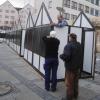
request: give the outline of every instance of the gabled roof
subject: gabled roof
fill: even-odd
[[[15,7],[16,10],[19,11],[23,8],[17,8]]]
[[[34,7],[29,4],[27,4],[20,10],[23,10],[28,7],[30,7],[34,9]]]
[[[89,19],[85,14],[83,11],[82,11],[76,19],[74,23],[73,22],[73,26],[76,26],[86,28],[94,28],[94,27]]]
[[[4,5],[4,4],[8,3],[15,8],[11,3],[12,2],[9,2],[8,0],[6,1],[2,4],[0,6]]]
[[[18,30],[22,29],[22,24],[21,26],[20,17],[18,20],[18,23],[15,22],[15,25],[13,27],[14,30]]]
[[[37,17],[35,24],[35,26],[37,26],[49,24],[53,21],[52,20],[48,11],[43,1],[42,4]]]
[[[26,8],[28,6],[33,7],[31,8],[35,8],[33,6],[28,3],[29,4],[27,4],[22,8]]]
[[[34,23],[33,18],[31,13],[30,11],[27,19],[26,28],[34,27]]]
[[[6,1],[0,5],[1,6],[6,5],[4,4],[9,3],[12,7],[18,11],[22,9],[23,8],[14,7],[12,3],[11,2],[7,0],[8,1]]]

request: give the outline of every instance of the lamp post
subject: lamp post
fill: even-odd
[[[66,11],[62,8],[64,7],[56,7],[56,8],[59,12],[60,15],[64,15],[62,14]]]

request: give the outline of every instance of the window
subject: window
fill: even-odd
[[[2,9],[0,9],[0,12],[2,12]]]
[[[99,0],[96,0],[95,4],[98,5],[99,5]]]
[[[9,13],[9,10],[4,11],[7,13]]]
[[[79,11],[83,11],[84,9],[84,5],[80,4],[79,5],[78,11],[79,9]]]
[[[98,33],[97,35],[97,42],[96,40],[98,46],[99,44],[100,46],[100,35]]]
[[[52,8],[52,1],[49,1],[48,6],[48,8]]]
[[[66,20],[69,20],[70,18],[70,14],[68,13],[64,13],[63,16]]]
[[[9,3],[8,7],[10,8],[11,6]]]
[[[21,14],[25,12],[23,11],[20,12]]]
[[[89,13],[89,7],[87,6],[85,6],[85,12],[88,13]]]
[[[95,10],[95,16],[99,16],[99,11],[97,10]]]
[[[3,22],[6,24],[8,24],[8,21]]]
[[[85,0],[88,1],[90,2],[90,0]]]
[[[94,15],[94,8],[91,8],[90,13],[92,15]]]
[[[75,21],[77,17],[77,15],[73,15],[72,13],[71,18],[74,22]]]
[[[25,14],[23,17],[24,18],[26,18]]]
[[[39,10],[35,9],[35,13],[37,13],[37,11]]]
[[[70,8],[70,0],[63,0],[63,5],[66,7]]]
[[[77,2],[72,1],[72,9],[78,10],[77,9]]]
[[[11,13],[15,13],[14,9],[13,11],[12,9]]]
[[[21,18],[21,15],[18,16]]]
[[[23,20],[21,20],[21,23],[23,23]]]
[[[92,1],[90,2],[94,4],[94,0],[90,0]],[[100,0],[98,0],[98,1],[99,1]]]
[[[11,15],[11,19],[14,19],[16,17],[12,16]]]
[[[9,16],[5,16],[5,18],[9,18]]]
[[[10,21],[10,23],[13,27],[14,24],[14,21]]]
[[[0,15],[0,18],[2,18],[2,15]]]
[[[28,11],[30,11],[30,8],[27,8]]]

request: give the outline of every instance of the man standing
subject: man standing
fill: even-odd
[[[51,23],[51,26],[54,27],[55,26],[61,28],[69,24],[67,22],[62,15],[58,15],[57,18],[58,22],[56,23]]]
[[[50,34],[50,36],[44,37],[43,36],[43,40],[45,44],[45,62],[44,66],[45,74],[45,88],[48,92],[50,89],[50,80],[51,82],[51,89],[53,92],[56,91],[57,81],[57,76],[58,62],[58,50],[60,42],[56,37],[56,32],[55,31],[51,31]]]
[[[67,90],[66,88],[66,98],[61,99],[64,100],[71,100],[75,99],[74,100],[78,98],[78,81],[79,77],[80,69],[82,65],[82,50],[81,45],[78,41],[77,43],[77,37],[76,35],[72,33],[72,34],[69,35],[69,41],[67,45],[66,45],[64,49],[64,53],[61,55],[60,54],[60,58],[65,62],[66,75],[65,78],[66,86]]]
[[[58,19],[58,23],[54,25],[57,27],[63,27],[67,25],[68,25],[67,21],[64,19],[62,15],[58,15],[57,18]]]

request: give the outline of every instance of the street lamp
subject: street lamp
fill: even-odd
[[[61,7],[56,7],[56,8],[59,12],[60,16],[61,15],[66,11]]]

